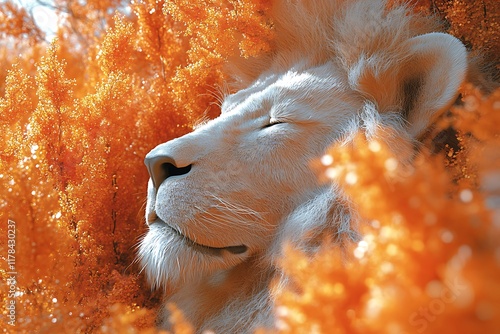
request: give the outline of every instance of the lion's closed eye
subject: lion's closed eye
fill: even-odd
[[[277,119],[271,118],[268,124],[265,125],[261,128],[263,129],[271,127],[275,125],[282,124],[286,123],[285,122]]]

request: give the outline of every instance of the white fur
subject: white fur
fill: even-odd
[[[180,168],[192,164],[191,171],[184,175],[170,177],[155,189],[150,181],[146,214],[150,229],[141,243],[139,257],[148,279],[154,287],[163,287],[168,291],[165,302],[175,302],[199,330],[214,329],[221,333],[247,332],[260,325],[273,326],[272,296],[268,289],[271,279],[278,278],[282,288],[288,280],[275,265],[284,242],[289,242],[312,256],[325,236],[329,235],[340,244],[357,239],[356,214],[338,186],[320,185],[310,167],[310,162],[320,157],[334,143],[349,144],[354,134],[361,130],[367,137],[386,141],[405,165],[411,161],[414,143],[436,115],[452,103],[467,70],[465,49],[459,41],[448,35],[434,32],[438,26],[433,19],[416,16],[403,6],[388,9],[385,1],[276,0],[273,13],[277,38],[275,51],[256,60],[239,60],[232,64],[237,92],[224,98],[221,116],[198,127],[192,133],[160,145],[148,154],[148,158],[170,156]],[[222,250],[216,255],[200,251],[192,242],[212,247],[247,246],[248,250],[241,255]],[[162,327],[168,327],[168,315],[165,311],[160,317]],[[395,130],[388,134],[380,133],[382,125]],[[270,122],[282,122],[266,128]]]

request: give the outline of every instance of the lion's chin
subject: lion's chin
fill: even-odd
[[[174,287],[180,283],[199,279],[216,271],[228,269],[244,261],[248,256],[248,249],[245,245],[222,247],[212,247],[196,243],[159,219],[149,225],[149,230],[141,242],[138,255],[141,266],[145,272],[147,278],[153,288],[165,287],[169,285]]]

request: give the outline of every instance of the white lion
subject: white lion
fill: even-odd
[[[398,136],[384,138],[404,164],[410,161],[419,138],[436,116],[452,104],[467,73],[467,53],[463,44],[454,37],[440,32],[435,19],[414,14],[405,6],[388,6],[387,1],[297,0],[275,0],[272,12],[277,42],[273,52],[256,60],[240,60],[234,65],[236,93],[225,97],[219,117],[197,128],[191,133],[158,146],[147,155],[145,162],[151,175],[146,213],[149,229],[140,246],[139,257],[148,279],[154,287],[163,287],[167,291],[165,303],[174,302],[199,331],[211,329],[218,333],[250,332],[258,326],[273,326],[273,297],[268,288],[272,279],[280,280],[283,287],[288,280],[275,264],[285,241],[312,255],[325,235],[329,235],[340,242],[357,238],[354,215],[338,186],[321,185],[310,168],[310,162],[321,157],[330,146],[337,142],[348,143],[354,133],[362,130],[369,139],[375,137],[380,126],[390,126]],[[168,311],[160,315],[161,326],[168,327]]]

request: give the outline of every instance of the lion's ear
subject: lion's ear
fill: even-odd
[[[458,94],[458,89],[464,80],[467,72],[467,53],[463,44],[453,36],[442,33],[430,33],[411,38],[405,43],[397,47],[392,54],[380,54],[360,60],[358,67],[349,73],[349,81],[356,89],[377,104],[380,112],[400,110],[408,122],[408,131],[412,136],[417,137],[422,133],[433,119],[452,104]]]
[[[410,125],[409,132],[415,137],[421,134],[429,124],[432,119],[452,104],[458,95],[458,89],[466,77],[467,67],[467,53],[463,44],[457,39],[448,34],[438,33],[431,33],[409,39],[410,61],[406,65],[407,76],[404,80],[402,92],[403,98],[403,110]]]

